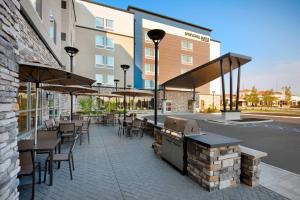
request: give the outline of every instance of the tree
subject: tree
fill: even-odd
[[[285,97],[285,101],[287,105],[290,105],[292,95],[291,88],[290,86],[287,86],[283,87],[283,92]]]
[[[274,95],[273,89],[269,90],[268,90],[264,92],[262,96],[265,107],[266,106],[272,107],[275,100],[277,99]]]
[[[254,87],[256,86],[253,86],[250,94],[248,94],[245,96],[245,100],[250,103],[251,103],[252,106],[257,106],[258,102],[259,104],[259,99],[257,91],[258,90]]]
[[[84,114],[91,114],[92,110],[94,107],[94,105],[93,100],[91,96],[87,97],[85,97],[80,99],[79,102],[80,109],[82,110]]]

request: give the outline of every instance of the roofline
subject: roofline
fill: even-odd
[[[214,42],[221,43],[221,41],[213,39],[209,39]]]
[[[159,14],[146,10],[142,9],[132,6],[129,5],[127,9],[127,11],[131,12],[129,10],[131,9],[146,13],[152,15],[163,18],[174,21],[180,23],[191,26],[198,28],[203,29],[210,32],[213,30],[211,29],[197,25],[187,22],[177,19],[167,16]]]
[[[135,14],[127,10],[116,7],[115,7],[108,5],[97,2],[95,2],[91,0],[79,0],[81,1],[90,3],[101,6],[106,7],[112,9],[113,9],[124,12],[131,14]]]

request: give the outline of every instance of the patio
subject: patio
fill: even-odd
[[[49,186],[43,183],[40,185],[36,184],[36,199],[50,200],[69,199],[172,199],[264,199],[286,199],[278,194],[261,186],[253,188],[246,186],[242,184],[232,189],[225,189],[220,191],[208,192],[203,189],[194,182],[187,176],[183,176],[168,164],[157,157],[154,153],[151,147],[153,140],[150,136],[128,138],[117,136],[117,127],[107,126],[91,125],[90,130],[91,141],[89,145],[87,142],[87,137],[83,137],[83,143],[80,147],[78,140],[74,151],[75,169],[72,182],[70,179],[68,165],[62,162],[61,169],[54,171],[54,181],[53,186]],[[30,199],[31,195],[31,185],[20,185],[20,199]]]

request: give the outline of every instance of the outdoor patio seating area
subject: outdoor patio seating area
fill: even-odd
[[[73,180],[70,179],[69,167],[67,163],[62,162],[59,170],[55,164],[53,175],[53,186],[44,183],[38,184],[38,176],[36,176],[35,199],[53,200],[58,199],[164,199],[268,199],[286,199],[272,191],[261,186],[252,188],[241,184],[233,188],[210,192],[203,189],[195,182],[187,176],[183,176],[171,166],[156,155],[151,147],[153,142],[153,138],[147,135],[143,137],[128,137],[118,134],[119,126],[111,124],[106,125],[98,124],[92,124],[90,127],[90,143],[88,143],[88,137],[82,137],[82,145],[79,145],[79,140],[77,140],[73,153],[75,170],[72,170]],[[21,183],[19,187],[20,195],[20,199],[31,199],[31,179],[21,179]],[[70,142],[66,142],[61,145],[61,152],[69,152]],[[41,162],[41,169],[44,170],[44,161],[45,155],[38,155],[37,160]]]

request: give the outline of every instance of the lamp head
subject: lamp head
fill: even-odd
[[[99,82],[97,84],[98,88],[99,87],[103,84]]]
[[[130,67],[129,65],[122,64],[121,67],[123,70],[123,71],[127,71]]]
[[[154,43],[158,43],[163,39],[165,35],[165,31],[164,31],[160,29],[153,29],[149,31],[148,32],[147,34],[148,36]]]
[[[121,80],[115,79],[114,78],[114,82],[117,83]]]
[[[77,48],[69,46],[67,46],[64,48],[66,52],[67,52],[69,56],[73,56],[77,54],[79,51]]]

